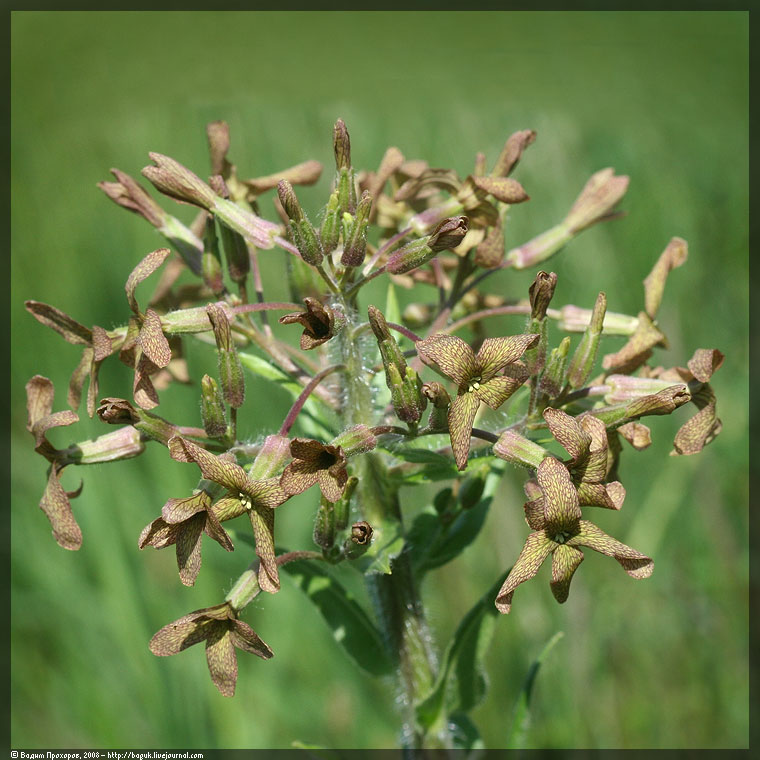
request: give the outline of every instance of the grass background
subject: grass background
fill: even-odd
[[[588,555],[565,606],[552,601],[546,571],[516,594],[513,614],[499,619],[489,657],[490,695],[473,714],[488,747],[504,747],[518,690],[533,658],[557,629],[566,632],[538,679],[528,743],[530,747],[627,748],[746,747],[748,741],[747,352],[748,268],[748,14],[703,12],[169,13],[12,13],[12,747],[276,748],[300,740],[329,747],[395,747],[398,718],[389,684],[372,682],[348,662],[300,591],[286,586],[278,596],[259,600],[246,618],[277,653],[269,663],[241,655],[237,697],[221,698],[208,679],[201,650],[161,660],[150,654],[146,641],[163,624],[193,609],[219,602],[247,561],[206,544],[203,570],[194,588],[180,586],[172,552],[137,551],[137,536],[167,498],[188,492],[197,476],[153,446],[144,456],[118,465],[66,471],[64,486],[86,485],[73,508],[85,535],[81,552],[59,549],[37,504],[44,488],[45,464],[33,451],[25,427],[24,383],[37,372],[55,381],[58,410],[79,351],[34,321],[21,305],[28,297],[52,303],[87,325],[116,326],[128,315],[122,285],[135,263],[161,243],[147,224],[111,204],[94,185],[114,166],[137,176],[150,151],[165,152],[203,175],[208,169],[204,125],[215,118],[230,122],[233,159],[243,176],[259,176],[313,157],[331,165],[331,126],[340,115],[350,128],[355,166],[375,168],[389,143],[411,156],[467,174],[479,149],[493,162],[508,133],[531,126],[539,133],[516,173],[532,199],[512,212],[506,244],[518,244],[561,218],[590,174],[606,165],[631,176],[624,220],[591,229],[550,263],[560,280],[554,302],[591,306],[598,290],[606,290],[610,310],[636,313],[644,302],[641,281],[673,234],[690,241],[689,263],[671,275],[659,319],[672,345],[657,361],[683,365],[697,347],[719,347],[727,359],[714,381],[725,430],[697,457],[666,456],[686,411],[652,421],[654,445],[642,454],[627,450],[620,474],[629,494],[622,513],[599,515],[599,526],[656,559],[656,572],[646,583],[634,583],[608,558]],[[443,647],[463,614],[517,555],[525,535],[519,475],[506,479],[480,538],[462,557],[429,577],[423,590],[437,640]],[[252,383],[240,427],[250,437],[276,429],[289,403],[284,395]],[[308,547],[314,504],[305,495],[280,512],[280,538],[293,547]],[[192,425],[187,410],[197,410],[197,387],[176,387],[162,396],[161,414]],[[491,279],[491,289],[508,297],[524,297],[534,272],[504,272]],[[101,372],[101,395],[129,396],[129,373],[113,360]],[[267,298],[286,298],[281,256],[264,254]],[[83,416],[80,426],[50,434],[57,445],[103,433],[102,425]],[[304,206],[316,210],[330,183],[329,169],[317,187],[303,193]],[[212,363],[205,350],[189,354],[196,378]],[[519,318],[507,318],[492,330],[520,331]],[[422,492],[414,492],[405,508],[415,511]],[[174,205],[172,212],[189,221],[191,210]],[[608,338],[603,352],[617,350],[620,339]]]

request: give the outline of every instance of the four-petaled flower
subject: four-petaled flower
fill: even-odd
[[[448,421],[452,447],[458,469],[463,470],[466,466],[474,420],[481,401],[496,410],[524,383],[528,376],[524,365],[515,363],[526,349],[534,345],[539,339],[537,333],[485,339],[477,355],[466,342],[457,337],[438,333],[416,343],[416,348],[421,359],[437,371],[454,381],[458,387],[458,396],[451,404],[448,411]]]
[[[214,504],[213,512],[219,522],[236,517],[247,512],[253,528],[257,554],[261,563],[259,582],[261,589],[275,594],[280,588],[279,576],[275,558],[274,535],[274,509],[286,501],[290,496],[280,487],[279,478],[254,479],[239,465],[223,456],[217,456],[181,436],[174,436],[169,442],[170,453],[175,460],[185,462],[195,462],[199,467],[204,478],[226,488],[228,493]]]
[[[290,442],[290,450],[293,460],[283,471],[280,481],[282,488],[290,495],[299,494],[318,483],[322,493],[329,502],[336,502],[341,498],[348,479],[346,468],[347,459],[342,447],[323,443],[312,439],[296,438]]]
[[[543,415],[553,436],[571,456],[571,460],[565,463],[571,475],[574,484],[578,492],[580,506],[597,506],[618,510],[622,507],[625,496],[625,489],[619,481],[603,483],[608,473],[611,461],[608,457],[608,442],[605,423],[593,415],[587,414],[574,417],[558,409],[546,408]]]
[[[306,305],[306,311],[293,313],[282,316],[278,321],[282,324],[290,324],[297,323],[302,325],[304,329],[300,339],[300,347],[304,350],[314,349],[331,339],[345,324],[345,319],[341,313],[325,306],[316,299],[311,297],[305,297],[304,301]]]
[[[650,558],[607,535],[591,522],[581,519],[578,493],[567,468],[554,457],[546,457],[538,466],[537,479],[543,499],[538,505],[535,500],[525,504],[526,518],[534,532],[527,537],[524,547],[496,597],[495,604],[500,612],[509,614],[513,593],[517,586],[534,577],[547,557],[552,554],[552,572],[551,589],[558,602],[564,603],[568,597],[571,578],[585,556],[578,547],[586,547],[616,559],[630,576],[637,579],[650,577],[655,563]]]
[[[238,672],[236,648],[255,654],[263,659],[270,659],[274,654],[267,644],[245,623],[238,619],[237,614],[230,604],[226,603],[195,611],[178,619],[159,630],[150,641],[150,649],[156,656],[170,656],[205,640],[207,662],[211,678],[222,695],[230,697],[234,695]]]
[[[212,498],[207,492],[201,489],[190,497],[168,500],[162,509],[162,515],[144,528],[140,536],[138,544],[140,549],[150,546],[161,549],[171,545],[175,545],[180,578],[185,586],[193,586],[201,566],[201,539],[204,532],[219,543],[226,551],[233,551],[234,547],[230,538],[222,526],[217,515],[220,508],[211,506]],[[223,516],[227,519],[234,515],[228,513]]]

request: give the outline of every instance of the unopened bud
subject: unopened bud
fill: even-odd
[[[565,370],[569,353],[570,343],[570,339],[567,335],[560,343],[558,347],[552,349],[539,382],[539,392],[545,394],[551,398],[557,397],[565,383]]]
[[[359,424],[344,431],[330,443],[333,446],[338,446],[342,448],[347,457],[367,452],[375,448],[377,440],[370,428],[363,424]]]
[[[648,415],[665,415],[669,414],[679,407],[691,400],[691,395],[686,384],[677,384],[653,394],[636,399],[628,404],[625,409],[626,416],[633,418]]]
[[[502,433],[492,450],[498,457],[512,463],[531,468],[536,469],[548,453],[543,447],[512,431],[508,430]]]
[[[279,199],[289,219],[293,222],[298,222],[302,220],[304,216],[302,209],[296,195],[290,182],[283,180],[278,183],[277,190]]]
[[[224,399],[232,408],[239,408],[243,404],[245,396],[245,383],[242,367],[231,337],[230,325],[226,315],[218,305],[211,303],[206,308],[213,329],[218,351],[219,361],[219,374],[221,381]]]
[[[613,212],[613,208],[623,196],[628,188],[629,180],[627,176],[614,176],[613,168],[607,168],[595,173],[587,182],[564,221],[571,233],[576,234],[590,226],[601,221],[618,216]]]
[[[348,131],[343,120],[339,118],[334,125],[333,138],[333,143],[336,166],[337,171],[351,168],[350,139]]]
[[[437,224],[432,231],[427,241],[428,247],[435,252],[456,248],[464,238],[468,230],[468,218],[464,216],[447,217]]]
[[[227,430],[227,425],[222,395],[216,381],[208,375],[204,375],[201,381],[201,416],[206,433],[211,438],[216,438],[224,436]]]
[[[369,192],[365,190],[357,206],[348,234],[344,239],[344,247],[340,262],[345,266],[360,266],[365,257],[367,241],[367,230],[372,202]]]
[[[335,537],[335,516],[333,504],[328,501],[323,497],[316,515],[313,536],[314,543],[324,550],[328,550],[333,546]]]
[[[340,221],[341,217],[339,200],[337,192],[333,192],[329,197],[319,235],[322,248],[325,254],[329,254],[337,247],[340,235],[341,226]]]
[[[538,272],[532,284],[529,289],[529,296],[531,307],[531,318],[541,320],[545,318],[546,313],[555,291],[557,280],[557,276],[555,272],[548,273],[542,270]]]
[[[602,331],[604,317],[606,310],[606,297],[603,292],[598,294],[589,325],[584,333],[568,368],[567,379],[571,388],[581,388],[592,372],[598,349],[599,341]]]
[[[177,200],[199,206],[208,210],[212,210],[216,202],[216,195],[212,189],[196,175],[181,164],[173,159],[158,153],[152,152],[148,154],[157,166],[146,166],[141,173],[161,192]]]
[[[434,258],[438,254],[430,248],[427,243],[427,238],[420,238],[409,243],[401,248],[396,250],[390,255],[386,264],[386,270],[392,274],[403,274],[418,268]]]

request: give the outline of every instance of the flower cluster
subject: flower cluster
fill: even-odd
[[[505,461],[529,469],[524,515],[531,532],[495,600],[498,610],[510,612],[514,591],[551,556],[553,595],[564,603],[585,547],[614,558],[633,579],[651,575],[653,560],[604,533],[587,518],[588,508],[620,510],[627,492],[616,476],[624,438],[637,452],[648,448],[652,434],[642,417],[669,414],[690,402],[698,409],[675,436],[673,455],[699,453],[721,431],[711,379],[725,359],[718,349],[697,348],[686,367],[649,363],[668,342],[657,319],[668,275],[688,258],[686,242],[673,237],[644,281],[643,307],[636,316],[608,311],[608,295],[600,291],[591,308],[551,305],[565,285],[555,272],[538,271],[524,300],[510,301],[483,288],[494,272],[542,264],[590,226],[616,218],[629,181],[609,168],[593,173],[563,221],[505,254],[506,219],[529,195],[513,174],[537,133],[522,129],[509,136],[489,173],[484,154],[477,154],[470,174],[432,167],[389,146],[374,172],[354,168],[348,129],[339,119],[332,130],[335,171],[323,205],[309,215],[293,187],[317,182],[324,167],[310,160],[267,176],[243,179],[232,161],[229,128],[221,120],[207,125],[210,173],[206,180],[169,156],[153,152],[142,174],[163,197],[195,207],[196,218],[187,226],[163,208],[137,180],[114,168],[115,182],[99,183],[107,198],[149,222],[166,245],[135,257],[125,283],[124,321],[112,329],[84,326],[58,308],[38,301],[25,302],[30,315],[82,350],[68,387],[69,410],[53,412],[53,382],[37,374],[27,385],[28,430],[49,467],[41,506],[61,547],[76,551],[84,541],[70,503],[82,490],[66,491],[60,480],[65,467],[136,457],[151,443],[169,464],[197,467],[199,478],[193,492],[169,499],[138,537],[139,549],[174,547],[181,584],[193,587],[200,572],[204,534],[229,553],[251,543],[240,577],[222,603],[196,610],[161,628],[149,644],[154,655],[171,655],[204,641],[211,680],[225,697],[235,694],[238,649],[269,659],[273,652],[239,615],[260,592],[280,592],[280,568],[291,560],[353,569],[369,577],[378,616],[393,635],[374,639],[426,654],[426,669],[436,668],[418,590],[419,575],[450,560],[472,540],[455,534],[470,509],[478,514],[489,505]],[[246,412],[256,413],[271,397],[245,389],[249,373],[280,386],[271,399],[292,393],[292,404],[280,428],[252,441],[242,431]],[[287,551],[275,539],[275,516],[295,496],[313,505],[314,548]],[[339,599],[324,617],[347,637],[340,616],[347,610],[371,634],[375,623],[325,569],[322,584],[301,584],[317,605]],[[47,432],[76,423],[87,379],[86,413],[118,429],[95,439],[56,449]],[[199,401],[185,425],[154,412],[170,383],[196,384]],[[99,394],[99,367],[115,355],[131,372],[131,400]],[[272,267],[282,264],[292,301],[266,301],[258,252],[277,250],[283,255],[266,254]],[[444,478],[454,480],[435,497],[433,510],[407,520],[407,487]],[[215,359],[201,376],[192,378],[185,357],[189,341],[195,341]],[[361,301],[364,286],[384,276],[388,303],[383,309]],[[517,314],[524,328],[496,330],[492,319]],[[137,287],[160,271],[153,294],[137,301]],[[268,193],[279,218],[273,222],[261,212]],[[396,289],[418,286],[403,310]],[[624,336],[624,345],[597,358],[615,336]],[[346,649],[361,661],[363,646],[348,640]],[[560,459],[543,444],[564,448],[568,458]],[[549,324],[568,334],[553,341]],[[376,659],[362,663],[372,673],[380,667]],[[415,669],[403,660],[402,677]],[[572,334],[582,333],[571,352]]]

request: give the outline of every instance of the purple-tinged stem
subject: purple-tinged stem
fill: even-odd
[[[335,364],[323,370],[313,377],[303,390],[291,408],[279,432],[279,436],[287,436],[297,416],[300,412],[309,396],[323,379],[334,372],[345,369],[345,365],[341,364]]]
[[[237,306],[231,308],[231,313],[236,314],[250,312],[273,310],[302,310],[304,305],[284,302],[260,302],[255,304],[245,304]]]
[[[447,333],[452,333],[464,326],[472,322],[488,317],[497,316],[507,314],[516,314],[529,315],[531,312],[531,305],[527,304],[514,304],[491,308],[472,313],[441,329],[440,332]]]
[[[274,243],[288,252],[295,256],[300,260],[303,260],[301,254],[295,246],[285,239],[279,236],[275,236],[273,240]]]
[[[387,326],[392,329],[400,333],[415,343],[421,340],[420,336],[419,336],[407,328],[401,325],[391,322],[387,322]]]

